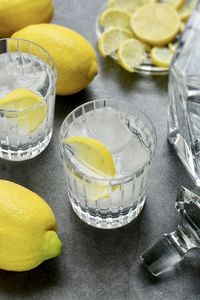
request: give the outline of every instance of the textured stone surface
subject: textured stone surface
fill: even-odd
[[[151,299],[160,300],[184,299],[191,300],[200,299],[199,271],[200,265],[199,252],[195,251],[173,272],[158,279],[151,277],[140,262],[139,255],[163,232],[171,232],[175,227],[179,218],[173,206],[179,183],[192,188],[192,184],[179,160],[173,150],[168,144],[166,139],[167,105],[167,76],[159,77],[143,76],[135,74],[129,74],[109,59],[104,60],[99,57],[100,67],[100,73],[89,87],[79,94],[68,97],[58,97],[56,104],[54,136],[51,143],[44,153],[29,162],[13,163],[0,160],[0,178],[12,180],[29,188],[36,192],[46,199],[54,211],[58,221],[59,233],[64,245],[63,254],[58,258],[44,263],[32,271],[21,273],[16,273],[0,271],[0,299],[25,299],[114,300],[122,300],[126,299],[143,300]],[[148,183],[148,195],[145,207],[140,217],[129,225],[121,229],[110,231],[97,230],[86,225],[76,217],[71,208],[66,195],[66,186],[58,144],[59,127],[67,114],[78,105],[91,100],[105,97],[122,99],[129,102],[149,116],[155,125],[158,137],[158,144]],[[99,0],[55,0],[55,16],[53,22],[68,26],[80,32],[96,47],[95,19],[103,1]]]

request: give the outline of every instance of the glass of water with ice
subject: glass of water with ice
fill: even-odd
[[[1,39],[0,42],[0,157],[8,160],[17,161],[25,160],[35,157],[45,149],[49,143],[51,139],[53,128],[55,97],[56,75],[56,68],[53,60],[45,50],[34,43],[25,40],[17,39]]]
[[[145,115],[138,111],[131,105],[125,102],[114,100],[96,100],[85,104],[77,108],[68,115],[61,126],[60,135],[60,147],[66,175],[68,195],[74,211],[83,221],[95,227],[108,229],[120,227],[126,225],[138,216],[144,205],[146,197],[146,187],[149,170],[156,146],[156,132],[151,122]],[[109,178],[97,174],[81,161],[76,158],[76,154],[66,144],[66,140],[71,137],[88,137],[98,140],[106,146],[112,156],[116,171],[114,176]],[[88,152],[88,157],[92,154]]]

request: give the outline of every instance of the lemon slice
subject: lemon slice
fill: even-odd
[[[178,42],[174,43],[170,43],[169,42],[168,47],[172,54],[174,54],[175,53],[178,46]]]
[[[64,142],[70,146],[77,160],[79,160],[81,163],[97,173],[107,177],[113,177],[115,174],[115,167],[112,155],[105,145],[99,141],[95,139],[87,137],[79,136],[74,136],[66,139]]]
[[[147,5],[139,9],[132,15],[131,20],[131,26],[134,33],[139,39],[145,42],[150,45],[155,46],[162,46],[172,41],[175,37],[179,30],[180,26],[180,18],[176,10],[171,6],[166,4],[156,3],[157,4]]]
[[[180,23],[179,32],[182,33],[183,33],[185,29],[185,23],[183,22]]]
[[[181,8],[178,12],[180,17],[182,21],[187,21],[188,19],[191,15],[194,9],[197,4],[197,0],[193,0],[188,2],[182,7]]]
[[[130,17],[131,15],[127,12],[117,8],[111,8],[104,11],[103,12],[100,16],[100,17],[99,21],[101,26],[105,29],[107,29],[111,27],[117,27],[126,29],[131,30],[130,23]]]
[[[154,64],[160,67],[168,68],[169,66],[173,55],[169,48],[165,47],[161,48],[162,47],[153,47],[150,56],[151,54],[151,58]]]
[[[46,104],[40,96],[33,92],[29,90],[22,88],[18,88],[8,93],[7,95],[0,99],[0,109],[4,110],[19,111],[14,114],[20,127],[29,132],[35,131],[43,121],[46,115]],[[5,114],[9,117],[13,117],[13,113],[8,112]],[[36,106],[37,107],[31,107]]]
[[[158,0],[109,0],[108,3],[108,7],[112,7],[119,8],[126,11],[130,12],[134,12],[138,7],[148,4],[152,4],[156,2]]]
[[[100,54],[104,57],[111,54],[117,50],[124,41],[133,37],[133,34],[129,31],[125,29],[121,28],[111,28],[109,29],[103,33],[99,39],[98,43],[98,47]]]
[[[170,4],[171,5],[176,9],[178,10],[179,9],[185,4],[186,0],[162,0],[162,3]]]
[[[143,44],[139,41],[135,39],[129,39],[122,43],[119,49],[117,54],[119,63],[123,68],[130,72],[134,72],[134,69],[143,63],[147,56],[144,48],[144,44]]]

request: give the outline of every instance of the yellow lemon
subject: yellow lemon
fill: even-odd
[[[135,39],[129,39],[122,43],[119,49],[118,50],[118,60],[121,66],[130,72],[134,72],[134,69],[143,63],[144,61],[147,57],[144,44],[139,41]]]
[[[77,93],[86,87],[98,73],[98,64],[96,54],[93,48],[87,40],[77,32],[65,27],[53,24],[36,24],[24,28],[12,35],[13,38],[20,38],[30,40],[36,43],[42,47],[51,55],[55,62],[58,76],[56,89],[57,95],[67,95]]]
[[[22,88],[18,88],[8,93],[7,95],[0,99],[0,110],[7,110],[7,117],[15,117],[18,123],[18,125],[28,132],[34,132],[44,120],[47,112],[47,108],[46,104],[42,98],[42,97],[35,93],[29,90]],[[14,110],[16,112],[10,112]]]
[[[1,243],[0,252],[0,269],[3,269],[13,271],[24,271],[29,270],[37,266],[45,260],[58,256],[61,252],[62,244],[57,235],[57,226],[54,214],[46,202],[36,194],[29,190],[15,183],[3,180],[0,180],[0,239]]]
[[[112,155],[105,145],[99,141],[95,139],[87,137],[79,136],[74,136],[66,139],[65,142],[66,144],[70,145],[75,156],[79,161],[94,171],[104,176],[113,177],[115,174],[115,167]]]
[[[31,24],[50,22],[53,16],[54,9],[52,0],[32,0],[34,1],[26,0],[0,0],[0,38],[6,37],[10,37],[13,33]]]
[[[137,38],[145,42],[150,45],[154,46],[162,46],[172,41],[175,37],[179,30],[180,26],[180,18],[176,10],[171,6],[166,4],[156,3],[157,4],[147,5],[139,9],[132,15],[131,22],[131,26],[133,31]]]

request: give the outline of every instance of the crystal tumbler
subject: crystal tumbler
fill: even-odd
[[[8,160],[17,161],[26,160],[35,157],[45,149],[49,143],[51,139],[53,128],[55,97],[56,73],[56,68],[53,60],[45,50],[37,45],[29,41],[18,39],[2,39],[0,42],[0,157]]]
[[[131,105],[125,102],[114,100],[96,100],[85,104],[77,108],[68,115],[61,126],[60,135],[60,147],[64,165],[67,182],[67,188],[70,201],[75,212],[83,221],[95,227],[102,228],[115,228],[120,227],[130,222],[137,217],[144,205],[146,197],[146,186],[149,170],[156,146],[156,135],[154,127],[147,117],[142,113],[138,111]],[[99,141],[105,145],[112,155],[115,166],[116,172],[114,176],[109,178],[98,174],[92,171],[78,160],[66,145],[66,139],[70,137],[87,137],[95,139]]]

